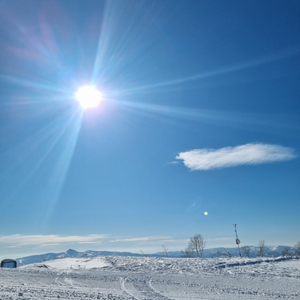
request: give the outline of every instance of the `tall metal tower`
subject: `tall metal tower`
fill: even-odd
[[[240,246],[239,248],[240,240],[238,238],[237,230],[236,225],[237,227],[237,224],[233,224],[234,228],[235,226],[236,240],[236,244],[238,245],[239,253],[240,258],[241,257]]]

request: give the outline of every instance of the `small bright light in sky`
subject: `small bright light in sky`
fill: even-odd
[[[92,86],[82,86],[78,91],[76,95],[76,99],[78,100],[80,104],[84,109],[98,106],[99,102],[101,101],[102,97],[101,93],[94,87]]]
[[[204,212],[204,215],[208,215],[208,212]]]

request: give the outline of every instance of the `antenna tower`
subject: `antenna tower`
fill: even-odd
[[[239,253],[240,258],[241,257],[240,246],[239,248],[240,240],[238,238],[237,230],[236,225],[237,227],[237,224],[233,224],[234,228],[235,226],[236,240],[236,244],[238,245]]]

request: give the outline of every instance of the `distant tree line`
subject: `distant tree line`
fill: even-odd
[[[200,234],[196,234],[189,239],[188,245],[185,249],[181,251],[181,258],[202,258],[206,243],[202,235]],[[300,241],[298,241],[293,248],[289,247],[284,248],[281,253],[284,256],[300,256]],[[264,257],[266,248],[265,240],[260,240],[258,244],[258,250],[256,254],[257,257]],[[232,253],[226,248],[221,248],[223,249],[217,251],[212,257],[228,257],[228,258],[232,257]],[[242,254],[246,257],[250,258],[250,253],[251,247],[247,245],[243,245],[240,249]],[[169,249],[163,244],[162,247],[166,257],[169,257]],[[148,257],[149,255],[144,253],[141,249],[142,256]]]
[[[196,234],[189,239],[188,245],[185,249],[181,251],[181,257],[185,258],[189,258],[198,257],[202,258],[206,242],[201,234]],[[296,256],[300,256],[300,241],[294,245],[294,248],[286,247],[283,250],[281,254],[284,256],[290,256],[294,255]],[[258,250],[256,254],[257,257],[264,257],[266,248],[265,240],[260,240],[258,244]],[[218,251],[211,257],[232,257],[232,255],[228,249],[224,248]],[[242,253],[247,257],[250,258],[250,246],[244,244],[241,248]],[[168,257],[168,253],[165,248],[166,257]]]

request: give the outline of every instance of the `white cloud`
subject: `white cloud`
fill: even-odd
[[[212,242],[224,241],[228,241],[235,240],[234,238],[230,238],[226,237],[227,238],[211,238],[205,239],[205,241]]]
[[[171,237],[159,236],[147,236],[149,237],[144,237],[130,238],[126,238],[111,240],[108,242],[138,242],[145,241],[162,240],[168,239]]]
[[[290,160],[297,157],[293,148],[290,148],[276,145],[257,143],[251,143],[234,147],[227,147],[219,149],[197,149],[185,152],[180,152],[176,159],[181,159],[186,167],[192,170],[207,170],[212,169],[232,167],[240,165],[250,165],[267,163]]]
[[[58,246],[61,244],[55,243],[51,243],[49,244],[43,244],[39,246],[43,248],[54,247]]]
[[[100,235],[94,234],[86,236],[71,236],[49,235],[26,235],[17,234],[13,235],[5,236],[0,236],[0,244],[8,244],[12,247],[29,246],[37,245],[35,246],[51,245],[55,245],[73,243],[82,244],[97,243],[101,243],[101,240],[110,237],[107,235]]]

